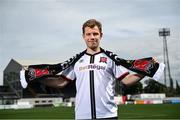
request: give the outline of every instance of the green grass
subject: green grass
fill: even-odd
[[[155,105],[151,104],[153,105],[129,105],[119,106],[119,118],[121,118],[128,119],[126,118],[133,119],[176,119],[180,118],[180,104],[163,104]]]
[[[179,119],[180,117],[180,104],[163,104],[161,105],[120,105],[119,107],[118,116],[119,114],[119,119]],[[36,108],[30,109],[12,110],[0,110],[0,119],[74,119],[74,108],[68,107],[46,107],[44,108]]]

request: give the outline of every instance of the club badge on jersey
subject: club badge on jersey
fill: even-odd
[[[107,57],[100,57],[100,61],[98,62],[102,63],[100,62],[104,63],[107,63]]]

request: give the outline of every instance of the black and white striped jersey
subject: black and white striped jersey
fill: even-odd
[[[120,80],[124,78],[125,76],[129,74],[128,70],[125,68],[121,66],[117,66],[113,60],[104,53],[106,52],[102,49],[101,48],[101,52],[91,55],[85,52],[84,53],[76,62],[75,64],[71,66],[67,69],[62,72],[62,76],[63,76],[69,80],[76,80],[76,86],[77,94],[76,92],[75,111],[75,115],[76,119],[94,119],[98,118],[115,117],[117,116],[117,107],[114,100],[115,88],[115,81],[116,79]]]

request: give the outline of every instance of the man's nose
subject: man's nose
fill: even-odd
[[[94,34],[92,34],[91,33],[90,38],[95,38]]]

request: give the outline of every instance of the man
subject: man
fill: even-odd
[[[114,101],[115,85],[115,80],[120,80],[123,84],[128,85],[134,84],[142,79],[145,75],[137,74],[129,74],[126,68],[116,64],[115,59],[108,55],[108,52],[100,47],[101,38],[103,36],[101,23],[94,19],[90,19],[84,23],[82,28],[83,34],[83,38],[87,46],[87,49],[81,53],[73,60],[72,64],[61,73],[61,76],[56,79],[51,79],[51,77],[48,77],[41,81],[44,84],[52,87],[61,88],[67,85],[70,81],[76,80],[76,87],[77,93],[76,91],[75,112],[75,118],[78,119],[117,119],[118,115],[117,114],[117,106]],[[22,72],[21,75],[23,76],[25,73]],[[21,82],[25,82],[21,76],[22,79]]]

